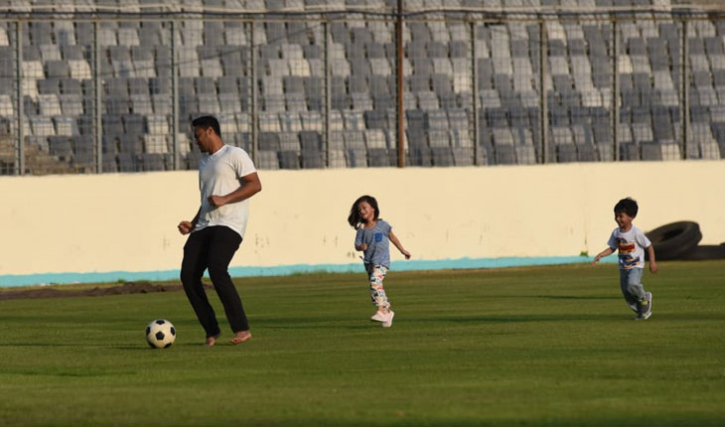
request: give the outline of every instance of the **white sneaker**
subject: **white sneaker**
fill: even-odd
[[[377,311],[370,319],[371,321],[384,322],[386,319],[386,315],[381,311]]]
[[[391,310],[386,317],[387,317],[385,321],[382,323],[382,327],[387,328],[391,327],[393,322],[393,320],[395,313]]]

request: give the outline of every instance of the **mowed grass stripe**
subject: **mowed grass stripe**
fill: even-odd
[[[637,323],[620,295],[616,266],[564,266],[471,271],[391,272],[385,282],[396,313],[394,328],[386,330],[367,320],[373,314],[364,274],[328,274],[236,279],[250,319],[255,339],[237,347],[228,343],[231,334],[223,323],[224,334],[215,348],[202,348],[203,334],[182,292],[74,298],[0,301],[0,425],[123,425],[243,425],[418,426],[493,425],[610,426],[725,425],[725,339],[722,334],[725,318],[725,262],[662,263],[660,275],[645,274],[644,284],[654,295],[653,318]],[[171,320],[179,331],[175,345],[167,350],[150,350],[143,339],[145,325],[155,317]],[[223,322],[223,310],[212,290],[210,298]]]

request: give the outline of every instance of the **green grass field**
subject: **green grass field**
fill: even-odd
[[[613,426],[725,426],[725,261],[690,263],[662,263],[659,275],[645,274],[644,284],[654,295],[652,319],[637,323],[620,295],[616,265],[578,266],[404,273],[391,271],[385,283],[396,313],[394,328],[384,329],[368,320],[373,311],[363,273],[237,279],[255,339],[239,346],[230,345],[228,327],[215,348],[201,347],[204,336],[182,292],[114,296],[0,301],[0,426],[135,426],[166,425],[305,426],[484,426],[488,425]],[[150,350],[143,338],[146,323],[159,317],[171,320],[179,331],[176,344],[168,350]],[[216,295],[211,299],[226,326]]]

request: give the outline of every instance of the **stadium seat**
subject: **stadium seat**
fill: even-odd
[[[278,153],[276,150],[272,151],[263,150],[260,148],[258,155],[257,161],[260,169],[275,170],[280,168],[278,157]]]
[[[300,157],[301,167],[304,169],[318,168],[322,168],[325,166],[322,152],[318,150],[302,150]]]
[[[64,159],[68,159],[72,156],[73,152],[72,145],[72,139],[66,136],[49,136],[48,141],[49,153],[54,156]]]
[[[495,164],[500,165],[512,165],[516,164],[516,153],[515,149],[513,145],[500,145],[495,147],[494,151],[495,155]]]
[[[279,151],[279,161],[280,169],[300,169],[300,163],[299,152],[295,151]]]
[[[388,150],[384,148],[371,148],[369,151],[369,167],[387,167],[391,166],[391,163],[389,155]]]
[[[258,146],[260,151],[276,152],[280,150],[280,142],[278,133],[266,132],[261,132],[258,137]]]
[[[431,147],[432,161],[433,166],[442,166],[446,167],[455,165],[453,153],[450,147]]]
[[[661,145],[657,143],[653,142],[644,142],[640,144],[641,152],[641,159],[647,161],[658,161],[663,159],[663,155],[661,149]]]
[[[425,145],[411,144],[408,150],[408,159],[407,163],[411,166],[419,166],[428,167],[432,166],[432,158],[431,151],[429,147]]]
[[[474,164],[473,159],[473,152],[472,148],[458,147],[453,147],[452,150],[454,161],[455,166],[471,166]]]
[[[142,153],[140,160],[140,167],[142,171],[161,171],[166,170],[166,158],[163,154],[155,153]]]
[[[635,161],[641,159],[640,152],[638,144],[631,142],[625,142],[620,144],[620,160],[627,161]]]

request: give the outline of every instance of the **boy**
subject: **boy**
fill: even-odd
[[[647,250],[650,263],[649,267],[652,274],[657,273],[658,269],[655,259],[654,249],[650,241],[641,230],[636,227],[632,223],[638,212],[638,206],[635,200],[628,197],[619,201],[614,208],[615,217],[618,227],[614,229],[608,242],[608,248],[597,255],[592,263],[595,264],[603,257],[607,256],[618,250],[620,274],[620,283],[622,292],[629,307],[638,314],[636,320],[646,320],[652,315],[652,292],[646,292],[641,282],[645,264],[644,259],[644,250]]]

